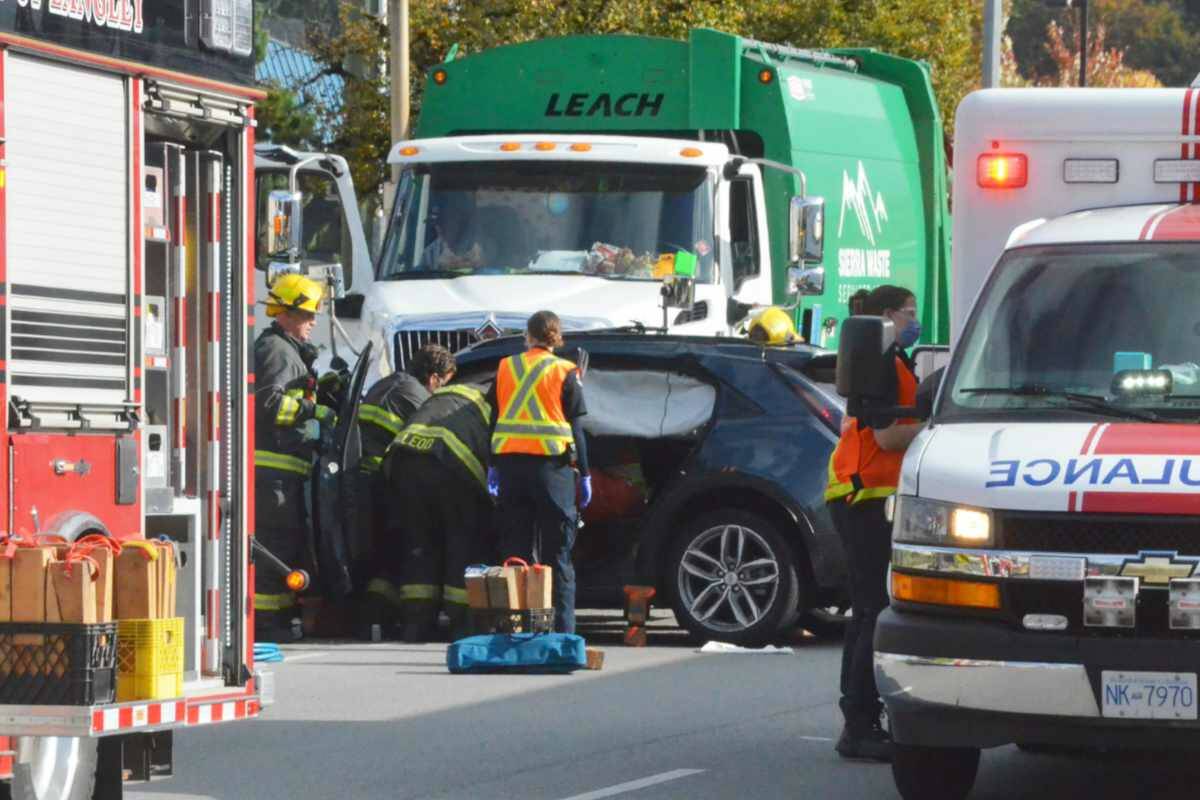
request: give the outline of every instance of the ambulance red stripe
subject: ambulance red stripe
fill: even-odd
[[[1183,136],[1189,136],[1191,125],[1191,107],[1194,90],[1190,88],[1185,92],[1182,115],[1182,125],[1181,132]],[[1179,202],[1184,203],[1188,202],[1188,184],[1181,182],[1179,192]],[[1189,159],[1189,146],[1186,142],[1181,145],[1181,150],[1180,157],[1183,159]]]

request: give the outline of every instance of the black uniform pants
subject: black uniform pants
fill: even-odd
[[[878,721],[882,708],[874,677],[873,638],[878,614],[889,605],[886,582],[891,550],[891,526],[884,516],[884,500],[878,499],[851,504],[838,500],[831,502],[829,508],[846,553],[852,609],[852,616],[846,628],[841,670],[841,707],[848,727],[855,735],[863,735]]]
[[[503,557],[515,556],[549,565],[553,568],[552,598],[555,611],[555,631],[574,634],[576,585],[572,554],[577,531],[576,472],[567,464],[559,459],[536,457],[508,456],[496,459],[500,485],[499,506]]]
[[[305,476],[259,467],[256,471],[255,494],[255,536],[263,546],[292,569],[311,569],[308,553],[308,515],[306,507]],[[284,575],[267,559],[258,557],[255,561],[255,575],[254,596],[256,616],[265,628],[275,624],[286,624],[296,613],[296,595],[286,588]]]
[[[390,469],[391,500],[402,516],[391,521],[389,528],[399,531],[402,541],[399,551],[402,555],[400,594],[404,605],[405,622],[427,628],[436,623],[438,608],[444,604],[448,613],[465,619],[466,603],[464,572],[468,565],[485,562],[488,555],[482,534],[490,513],[490,504],[479,487],[467,482],[460,473],[431,456],[395,454]]]

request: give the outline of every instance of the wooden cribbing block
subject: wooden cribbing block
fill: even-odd
[[[157,618],[158,606],[158,569],[155,548],[151,544],[148,549],[139,543],[128,542],[117,559],[115,588],[116,612],[118,619],[138,619]]]
[[[586,669],[591,670],[602,670],[605,656],[604,651],[594,648],[586,648]]]
[[[46,593],[48,577],[48,566],[54,560],[55,548],[38,546],[18,549],[14,556],[12,582],[12,618],[14,622],[33,622],[40,623],[46,621]],[[43,640],[43,636],[32,634],[20,634],[14,637],[14,642],[18,644],[40,645]]]
[[[81,624],[95,624],[98,620],[97,591],[98,568],[93,560],[85,558],[72,561],[54,561],[49,564],[49,583],[47,593],[47,622],[59,622]]]

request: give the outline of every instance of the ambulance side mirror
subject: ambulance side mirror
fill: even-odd
[[[298,258],[301,252],[303,221],[303,193],[284,190],[274,190],[269,193],[267,200],[267,256],[272,259],[294,257]]]
[[[847,398],[847,414],[858,417],[864,404],[878,406],[888,404],[894,385],[894,367],[890,362],[890,349],[894,339],[894,326],[890,320],[874,316],[851,316],[841,323],[836,371],[836,389],[840,395]]]

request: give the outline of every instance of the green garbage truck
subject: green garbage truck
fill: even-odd
[[[478,340],[521,329],[528,315],[541,308],[555,309],[568,329],[650,326],[681,334],[736,335],[756,308],[776,304],[792,309],[802,338],[832,349],[851,293],[887,282],[909,286],[918,294],[925,342],[946,342],[949,330],[947,169],[941,121],[926,64],[866,49],[806,50],[756,41],[708,29],[695,29],[685,41],[630,35],[575,36],[526,42],[447,60],[428,72],[415,139],[395,144],[388,160],[402,169],[387,235],[370,281],[356,281],[338,310],[353,345],[375,340],[383,374],[403,367],[422,344],[436,341],[456,350]],[[686,276],[687,295],[662,292],[662,281]]]

